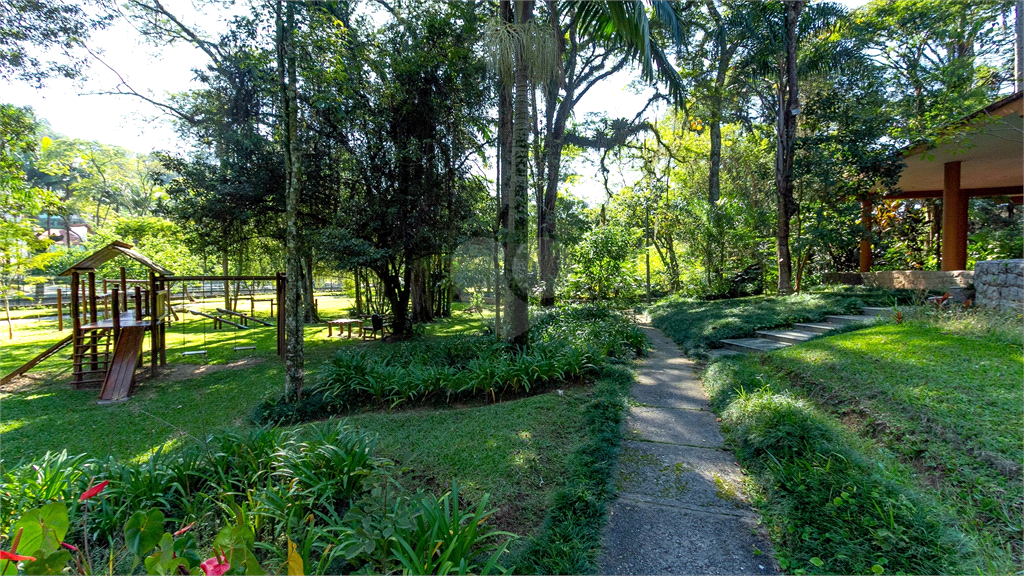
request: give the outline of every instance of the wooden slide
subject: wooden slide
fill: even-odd
[[[135,370],[138,363],[145,333],[145,326],[130,326],[121,328],[120,334],[115,345],[113,357],[106,374],[100,393],[99,405],[108,404],[124,401],[130,397],[133,386]]]
[[[72,343],[73,336],[70,335],[59,341],[20,367],[0,379],[0,385],[5,385],[18,376],[28,371],[42,361],[52,356]]]

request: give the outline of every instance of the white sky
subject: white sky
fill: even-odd
[[[23,82],[0,82],[0,102],[33,107],[38,117],[48,120],[55,131],[70,137],[99,141],[144,153],[154,150],[181,151],[188,147],[176,135],[167,116],[151,104],[130,96],[96,95],[97,92],[113,91],[119,82],[118,76],[94,60],[83,83],[54,78],[40,91]],[[192,79],[192,68],[202,68],[208,60],[200,50],[184,45],[156,48],[141,43],[137,32],[127,24],[119,21],[108,29],[95,32],[89,46],[135,89],[161,101],[165,95],[200,87]],[[576,118],[582,119],[587,112],[597,112],[612,117],[632,117],[644,107],[650,90],[636,94],[627,87],[636,75],[632,72],[620,72],[594,87],[576,108]],[[189,0],[166,0],[164,5],[190,23],[199,22],[208,34],[217,35],[224,27],[229,11],[219,9],[220,4],[209,4],[200,13]],[[605,198],[604,186],[588,166],[579,165],[585,179],[571,191],[594,205]],[[840,0],[851,8],[862,5],[865,0]],[[650,118],[664,112],[663,108],[646,112]]]

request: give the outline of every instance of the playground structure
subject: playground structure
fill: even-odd
[[[99,386],[99,404],[109,404],[126,400],[135,393],[137,385],[135,371],[145,360],[144,340],[147,332],[150,336],[150,375],[156,377],[159,366],[166,366],[166,330],[172,319],[179,319],[172,305],[171,289],[173,282],[185,282],[275,281],[277,303],[284,301],[286,282],[284,274],[279,273],[274,276],[177,276],[133,249],[131,244],[115,241],[68,268],[59,276],[70,276],[72,333],[2,379],[4,384],[67,347],[72,346],[72,386],[77,389]],[[218,314],[209,314],[204,310],[187,309],[188,313],[213,320],[215,329],[225,324],[247,330],[249,322],[277,328],[277,353],[282,359],[285,352],[284,307],[279,305],[275,324],[227,308],[217,308]],[[125,267],[120,267],[120,279],[103,281],[103,285],[114,283],[109,292],[97,293],[96,269],[118,256],[126,256],[148,268],[148,280],[127,280]],[[235,350],[251,350],[256,346],[237,346]],[[99,310],[101,302],[105,310],[104,318],[100,318]]]

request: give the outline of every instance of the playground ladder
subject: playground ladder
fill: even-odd
[[[83,330],[81,335],[75,339],[72,357],[73,363],[73,386],[77,389],[85,387],[94,387],[103,383],[111,357],[111,344],[112,328],[92,328]]]

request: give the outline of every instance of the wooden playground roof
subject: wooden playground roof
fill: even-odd
[[[133,246],[124,242],[114,241],[59,274],[59,276],[69,276],[75,271],[84,272],[93,271],[100,266],[118,256],[124,255],[138,262],[147,268],[161,275],[167,276],[173,274],[173,272],[159,265],[140,253],[133,250]]]

